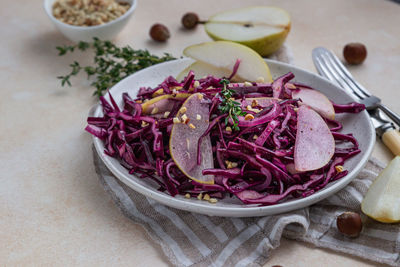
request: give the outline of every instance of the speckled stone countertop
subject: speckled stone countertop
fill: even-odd
[[[141,227],[132,223],[119,212],[99,183],[92,164],[91,137],[83,131],[88,110],[96,101],[83,75],[73,80],[73,88],[63,88],[55,77],[68,72],[68,65],[77,55],[58,57],[55,46],[69,43],[54,27],[44,13],[42,0],[24,1],[0,1],[0,80],[1,84],[0,99],[0,266],[54,266],[58,265],[105,266],[168,266],[159,246],[151,242]],[[354,76],[372,92],[380,96],[387,105],[400,113],[400,4],[383,0],[334,0],[324,1],[310,0],[288,1],[271,0],[267,1],[218,1],[140,0],[132,19],[115,41],[119,44],[129,44],[137,48],[147,48],[151,51],[160,54],[165,51],[180,57],[183,48],[189,45],[210,40],[201,27],[191,32],[180,30],[180,18],[186,11],[196,11],[203,19],[222,9],[251,5],[276,5],[288,10],[292,18],[292,30],[286,42],[292,51],[297,66],[315,72],[311,57],[311,50],[317,46],[325,46],[340,54],[343,46],[348,42],[359,41],[368,47],[368,57],[363,65],[350,68]],[[375,266],[376,264],[353,257],[317,248],[296,241],[282,240],[281,245],[273,254],[266,266],[277,264],[285,266]],[[169,28],[172,36],[166,44],[155,44],[148,39],[148,28],[157,21],[166,24]],[[378,141],[372,155],[387,163],[393,155]]]

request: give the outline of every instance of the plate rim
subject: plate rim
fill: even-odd
[[[123,173],[118,170],[111,161],[111,158],[104,154],[104,147],[101,140],[93,135],[92,138],[98,156],[115,177],[135,191],[147,197],[149,197],[165,205],[182,210],[204,214],[212,216],[233,217],[255,217],[279,214],[290,211],[310,206],[332,195],[342,189],[355,178],[358,173],[363,169],[372,153],[375,142],[375,131],[370,119],[369,122],[369,136],[371,140],[360,160],[360,164],[356,165],[344,178],[336,181],[334,185],[323,189],[309,196],[268,206],[256,206],[243,204],[243,207],[233,207],[219,206],[190,199],[187,199],[182,196],[175,197],[163,192],[154,193],[151,190],[129,178]],[[299,68],[290,64],[274,60],[266,59],[267,64],[281,65],[287,68],[306,73],[312,77],[317,79],[321,79],[340,90],[344,91],[338,86],[325,78],[304,69]],[[160,65],[165,66],[179,62],[185,62],[193,59],[185,58],[178,59],[158,64],[137,72],[125,78],[110,88],[109,91],[116,87],[127,78],[141,75],[142,71],[160,67]],[[89,112],[89,116],[94,115],[99,112],[101,107],[98,102]],[[364,116],[370,117],[365,109],[363,112]],[[354,99],[353,97],[345,92],[345,94]],[[130,175],[138,179],[136,175]]]

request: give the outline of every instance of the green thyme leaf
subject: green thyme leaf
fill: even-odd
[[[226,79],[222,79],[219,83],[223,85],[223,87],[220,94],[222,95],[222,101],[218,108],[223,113],[228,113],[229,116],[225,118],[225,125],[228,125],[229,121],[230,118],[233,122],[232,128],[237,131],[241,129],[239,128],[238,124],[238,120],[239,122],[238,116],[243,116],[247,114],[247,113],[242,110],[239,102],[233,100],[233,96],[234,92],[233,90],[228,88],[227,86],[230,82]]]
[[[61,86],[67,85],[71,86],[70,78],[77,75],[82,71],[86,73],[88,79],[93,77],[94,81],[90,84],[96,88],[94,95],[101,96],[105,93],[105,91],[124,78],[135,72],[153,65],[175,59],[173,56],[167,53],[160,57],[150,54],[149,51],[140,49],[136,50],[129,46],[122,47],[118,47],[110,41],[103,41],[95,37],[92,44],[82,41],[75,45],[67,46],[66,45],[57,47],[58,55],[62,56],[77,49],[81,51],[85,51],[92,47],[94,53],[93,66],[82,66],[76,61],[70,65],[71,69],[70,73],[66,75],[56,77],[61,80]]]

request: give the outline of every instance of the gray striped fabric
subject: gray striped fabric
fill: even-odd
[[[365,226],[359,238],[350,239],[337,232],[335,220],[337,215],[346,211],[355,211],[360,212],[360,203],[370,184],[381,170],[382,166],[375,160],[370,160],[364,170],[344,189],[331,197],[312,206],[292,212],[274,216],[250,218],[234,218],[210,217],[174,209],[162,205],[137,193],[125,185],[112,175],[94,151],[94,163],[101,182],[123,214],[144,227],[149,235],[156,243],[160,244],[164,252],[173,265],[178,266],[261,266],[267,262],[271,250],[279,246],[282,237],[304,241],[322,247],[354,255],[380,263],[384,263],[393,266],[400,266],[400,228],[398,224],[382,224],[374,221],[365,216],[361,217]]]

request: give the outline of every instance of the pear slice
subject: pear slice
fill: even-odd
[[[226,41],[217,41],[213,42],[209,42],[193,45],[186,48],[183,52],[184,55],[199,61],[206,63],[215,67],[233,71],[237,59],[241,61],[236,74],[237,78],[242,80],[254,82],[261,77],[263,78],[265,82],[272,82],[272,79],[269,68],[263,58],[253,50],[243,45]]]
[[[362,212],[375,220],[386,223],[400,222],[400,156],[396,156],[379,175],[370,187],[363,200],[361,206]]]
[[[210,37],[215,40],[226,40],[240,43],[253,49],[263,56],[267,56],[277,51],[283,44],[291,28],[291,22],[289,14],[284,10],[276,7],[266,6],[252,6],[254,7],[241,8],[222,12],[210,17],[205,26],[205,30]]]
[[[233,70],[231,69],[220,68],[204,62],[198,61],[196,61],[190,65],[177,75],[176,80],[181,81],[186,77],[190,70],[192,70],[193,71],[195,75],[195,79],[199,79],[205,76],[212,75],[216,77],[229,77],[231,74]],[[234,80],[235,76],[232,80]]]
[[[148,101],[141,104],[143,114],[151,114],[151,113],[155,108],[158,110],[157,113],[161,112],[170,111],[173,107],[173,106],[169,100],[172,99],[183,99],[188,97],[192,94],[184,93],[179,93],[175,95],[171,94],[169,94],[161,95],[153,98]]]
[[[292,97],[295,98],[300,98],[304,104],[305,104],[309,106],[316,111],[322,116],[329,119],[333,120],[335,117],[335,113],[334,108],[331,101],[323,94],[315,90],[311,89],[297,89],[299,90],[294,90],[292,93]]]
[[[318,169],[326,165],[330,160],[334,154],[335,148],[335,142],[331,132],[328,126],[319,114],[309,107],[305,105],[299,106],[297,117],[298,115],[297,129],[294,153],[294,158],[295,170],[299,172],[314,170]]]
[[[182,105],[182,109],[186,111],[182,114],[179,112],[177,116],[179,118],[186,117],[186,123],[174,123],[171,132],[169,146],[171,156],[178,168],[189,178],[203,184],[214,184],[214,175],[203,175],[202,172],[205,169],[210,169],[214,168],[214,161],[211,140],[209,135],[203,137],[200,147],[201,159],[201,164],[197,165],[198,142],[199,138],[205,133],[209,125],[209,111],[210,103],[206,101],[201,93],[196,93],[188,97]]]

